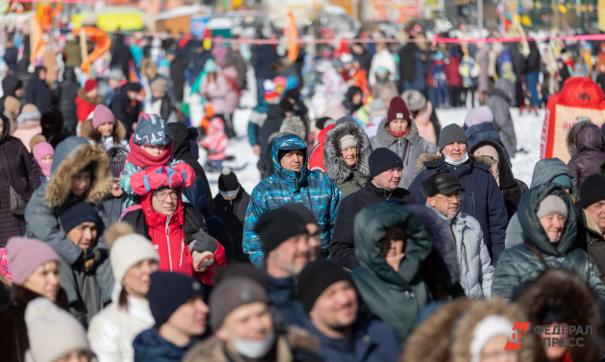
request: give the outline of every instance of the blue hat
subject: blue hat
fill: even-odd
[[[99,218],[96,211],[89,203],[83,202],[78,202],[64,211],[59,217],[61,226],[66,234],[73,229],[79,225],[85,222],[92,222],[97,223],[99,222]]]
[[[165,146],[171,143],[172,139],[170,130],[167,126],[167,122],[159,115],[155,114],[142,113],[139,117],[136,129],[133,138],[134,143],[138,145],[142,145]]]
[[[151,313],[154,318],[156,329],[165,323],[176,310],[191,299],[198,296],[203,296],[203,289],[201,284],[194,279],[184,274],[173,272],[162,272],[158,271],[150,275],[150,287],[147,296]]]

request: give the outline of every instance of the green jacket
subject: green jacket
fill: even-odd
[[[432,249],[432,243],[428,234],[421,221],[403,205],[388,203],[381,203],[366,207],[356,214],[354,225],[354,234],[355,252],[360,265],[352,271],[353,279],[361,295],[372,313],[391,327],[396,333],[402,343],[413,330],[418,313],[429,301],[429,291],[420,273],[421,265],[430,253]],[[386,230],[394,226],[400,226],[406,234],[404,249],[405,257],[402,261],[398,272],[394,271],[386,262],[381,254],[380,241],[384,235]]]
[[[593,290],[602,311],[605,311],[605,287],[599,277],[595,266],[589,260],[585,251],[577,246],[575,241],[578,230],[577,215],[576,210],[570,198],[564,190],[550,183],[537,186],[525,192],[521,200],[517,211],[524,236],[524,243],[505,250],[501,255],[494,274],[492,288],[492,296],[498,296],[509,299],[515,294],[516,289],[534,280],[547,268],[560,268],[573,271],[583,278]],[[541,201],[550,194],[560,196],[567,204],[568,214],[563,234],[558,244],[554,244],[550,242],[541,225],[536,212]]]

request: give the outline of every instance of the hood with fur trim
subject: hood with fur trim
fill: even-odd
[[[80,132],[80,136],[94,141],[99,143],[100,139],[100,133],[96,132],[92,125],[92,118],[90,117],[84,121],[81,126]],[[112,137],[117,138],[117,141],[121,141],[126,139],[126,129],[122,123],[122,122],[116,119],[116,123],[115,121],[114,126]]]
[[[443,157],[441,153],[425,153],[420,155],[417,161],[416,165],[420,171],[426,168],[428,169],[436,167]],[[485,156],[472,156],[469,154],[470,159],[481,166],[487,170],[491,167],[491,161],[489,157]]]
[[[501,299],[496,298],[477,302],[467,309],[457,322],[453,334],[449,360],[453,362],[468,362],[473,360],[470,351],[471,342],[473,341],[475,327],[484,319],[489,316],[494,315],[502,316],[509,320],[512,325],[513,323],[527,320],[522,310],[518,305],[509,303]],[[525,333],[521,342],[521,348],[518,361],[523,362],[535,361],[536,347],[534,340],[530,333]],[[511,329],[511,337],[513,332]]]
[[[371,151],[369,139],[365,133],[355,122],[351,117],[347,117],[338,122],[336,126],[327,134],[324,151],[325,155],[325,163],[328,175],[338,186],[346,181],[351,175],[355,169],[367,177],[369,174],[369,166],[368,161]],[[346,135],[352,135],[357,141],[357,153],[358,161],[354,169],[348,168],[340,156],[340,139]]]
[[[70,196],[71,192],[72,177],[83,169],[92,164],[93,165],[91,186],[84,198],[85,201],[94,204],[99,204],[108,193],[110,189],[112,181],[112,177],[109,168],[109,161],[107,155],[100,147],[92,145],[84,138],[74,136],[66,139],[59,144],[55,150],[50,177],[46,186],[44,197],[45,202],[49,208],[56,208],[62,206]]]

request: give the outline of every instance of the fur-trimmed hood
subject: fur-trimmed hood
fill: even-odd
[[[91,185],[89,190],[84,198],[84,200],[93,204],[99,204],[108,193],[110,189],[112,181],[111,173],[109,169],[109,161],[107,155],[100,147],[92,145],[85,139],[80,137],[69,137],[59,144],[55,150],[50,177],[46,186],[44,197],[45,202],[49,208],[56,208],[62,206],[67,200],[71,192],[72,177],[90,164],[94,165],[93,175]]]
[[[442,154],[438,153],[425,153],[420,155],[417,161],[417,166],[419,170],[434,168],[440,163],[443,158]],[[469,155],[471,161],[472,161],[479,165],[483,168],[487,170],[491,167],[491,161],[489,157],[483,156],[479,156],[477,157]]]
[[[92,120],[90,116],[89,118],[82,123],[80,130],[80,136],[94,141],[99,143],[99,139],[95,139],[95,133],[98,134],[95,130],[92,125]],[[126,129],[122,123],[116,119],[112,135],[114,138],[117,137],[117,141],[122,141],[126,139]]]
[[[604,152],[604,141],[598,126],[588,121],[582,121],[575,124],[569,131],[566,139],[568,151],[571,158],[582,152],[591,150],[594,151]]]
[[[360,172],[365,176],[369,176],[369,166],[368,161],[371,150],[369,139],[365,133],[355,122],[351,117],[345,117],[337,123],[337,125],[327,135],[324,148],[325,158],[325,163],[328,176],[338,185],[346,181],[351,175],[355,169]],[[346,166],[340,155],[340,150],[339,143],[341,138],[346,135],[352,135],[357,141],[357,154],[358,160],[356,165],[353,169]]]
[[[471,306],[466,311],[457,322],[453,333],[450,357],[450,362],[465,362],[472,361],[470,346],[474,336],[474,332],[476,325],[490,315],[496,315],[504,317],[509,320],[511,324],[527,320],[522,310],[518,305],[509,303],[504,300],[498,298],[494,299],[477,302]],[[521,349],[519,352],[519,362],[525,362],[535,361],[536,348],[534,340],[530,333],[524,334],[521,343]],[[513,331],[511,328],[510,334],[512,337]]]

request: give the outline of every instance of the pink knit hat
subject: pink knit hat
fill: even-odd
[[[54,155],[54,150],[51,144],[47,142],[40,142],[33,147],[32,152],[36,161],[40,168],[44,176],[48,177],[51,173],[51,169],[52,163],[41,163],[43,157],[49,155]]]
[[[44,242],[34,239],[30,239],[22,237],[13,237],[9,239],[6,247],[8,251],[9,269],[13,278],[13,282],[18,285],[23,285],[32,273],[40,266],[49,261],[55,261],[59,262],[60,258],[52,248]]]
[[[96,106],[93,112],[92,120],[92,124],[94,129],[98,128],[101,124],[108,123],[115,123],[115,117],[111,110],[104,105],[100,104]]]

